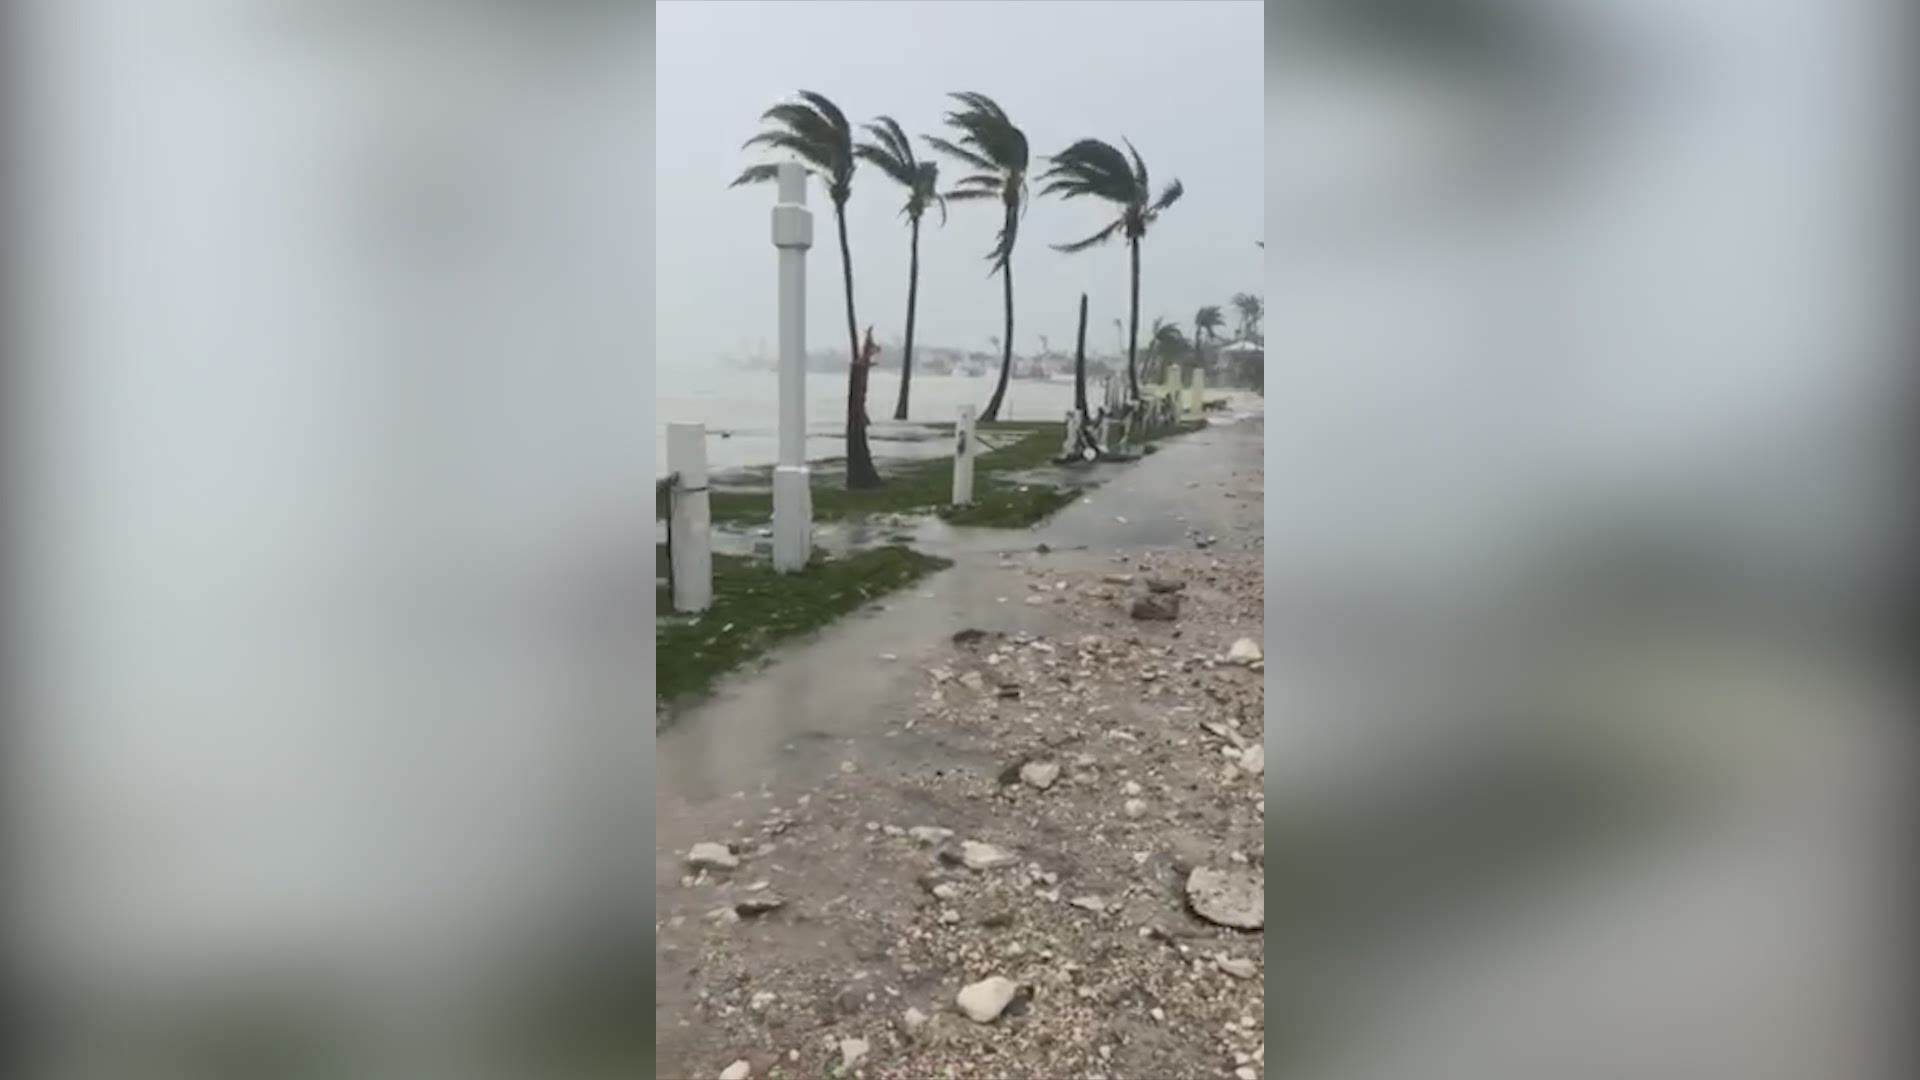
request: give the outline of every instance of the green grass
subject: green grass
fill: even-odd
[[[812,474],[813,520],[834,521],[891,515],[936,514],[956,524],[1020,529],[1042,520],[1078,495],[1081,486],[1013,482],[1006,475],[1051,465],[1065,437],[1062,423],[1045,421],[1010,421],[979,425],[978,433],[989,446],[975,460],[975,502],[966,508],[951,508],[952,458],[944,457],[892,463],[882,467],[884,485],[878,489],[850,490],[845,487],[843,461],[814,462]],[[761,467],[714,477],[709,496],[711,520],[716,524],[761,525],[772,520],[771,467]],[[1147,434],[1145,441],[1186,433],[1206,426],[1202,420]],[[665,482],[656,488],[656,515],[668,516]]]
[[[667,702],[706,691],[717,677],[766,652],[777,644],[813,630],[944,567],[951,562],[898,546],[885,546],[831,559],[820,554],[802,574],[775,574],[769,559],[715,554],[714,558],[714,604],[698,616],[678,616],[672,613],[670,590],[657,586],[656,667],[658,700]]]

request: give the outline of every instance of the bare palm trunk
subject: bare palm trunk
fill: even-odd
[[[836,221],[843,268],[843,281],[850,352],[846,430],[847,451],[846,482],[849,489],[880,487],[881,481],[873,462],[867,439],[867,419],[864,408],[868,370],[861,358],[856,320],[849,244],[843,204],[836,204]]]
[[[903,352],[900,387],[893,420],[904,421],[908,418],[909,390],[913,352],[917,295],[919,220],[916,216],[911,224],[909,293],[907,301],[905,340]]]
[[[1082,293],[1080,297],[1075,357],[1075,408],[1084,421],[1089,415],[1086,390],[1086,374],[1085,353],[1088,304],[1086,294]]]
[[[1140,268],[1139,238],[1135,237],[1129,241],[1131,271],[1130,278],[1130,312],[1129,339],[1127,343],[1129,388],[1132,400],[1138,401],[1141,397],[1136,361],[1139,312]]]
[[[1009,379],[1014,326],[1013,287],[1011,276],[1010,253],[1002,264],[1004,313],[1005,312],[1002,362],[996,387],[979,419],[990,422],[996,419],[1006,392]]]

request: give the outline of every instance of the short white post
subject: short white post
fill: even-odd
[[[1081,414],[1076,410],[1069,410],[1065,415],[1063,427],[1064,431],[1064,438],[1061,458],[1067,458],[1077,456],[1079,450],[1080,436],[1080,424]]]
[[[678,612],[706,611],[712,603],[712,558],[704,424],[695,423],[672,423],[668,425],[667,462],[675,481],[670,489],[670,546],[673,607]]]
[[[1205,401],[1206,379],[1204,368],[1196,367],[1190,374],[1190,411],[1197,416],[1203,414],[1205,410]]]
[[[811,513],[810,471],[805,456],[806,418],[805,295],[806,255],[812,241],[812,212],[806,208],[806,171],[800,164],[791,162],[778,165],[778,201],[772,212],[772,240],[778,251],[779,277],[779,404],[778,459],[773,478],[773,562],[776,572],[791,573],[804,569],[811,555]]]
[[[1181,366],[1176,364],[1168,368],[1167,388],[1173,401],[1173,421],[1178,422],[1182,417],[1181,400],[1185,395],[1185,389],[1183,383],[1184,374]]]
[[[956,506],[971,505],[973,496],[973,460],[975,453],[975,432],[976,410],[973,405],[960,406],[955,432],[955,442],[952,503]]]

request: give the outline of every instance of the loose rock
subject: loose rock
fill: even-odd
[[[1187,899],[1194,913],[1211,922],[1236,929],[1255,930],[1264,928],[1264,879],[1260,874],[1245,868],[1223,870],[1199,866],[1190,872],[1185,888]]]
[[[1252,775],[1261,775],[1264,770],[1264,749],[1262,744],[1256,744],[1247,748],[1242,754],[1237,765],[1240,769]]]
[[[871,1048],[867,1040],[856,1038],[848,1038],[841,1041],[839,1045],[842,1058],[841,1070],[850,1071],[862,1060],[867,1056]]]
[[[956,1004],[964,1014],[976,1023],[987,1024],[998,1018],[1015,997],[1018,987],[1013,981],[1001,976],[992,976],[961,989],[956,998]]]
[[[1136,599],[1130,607],[1131,618],[1144,621],[1172,621],[1178,618],[1180,604],[1178,595],[1169,594],[1151,594]]]
[[[732,869],[738,867],[739,860],[726,845],[712,842],[701,842],[693,845],[686,858],[687,865],[697,869]]]
[[[1146,584],[1150,592],[1156,594],[1172,594],[1184,590],[1185,586],[1184,582],[1160,576],[1154,576],[1147,579]]]
[[[963,864],[972,870],[986,870],[1018,862],[1017,857],[1003,849],[991,844],[968,840],[961,843],[961,856]]]
[[[1045,790],[1051,787],[1059,777],[1062,768],[1057,762],[1029,762],[1021,767],[1019,775],[1021,780],[1033,788]]]
[[[751,1066],[749,1061],[742,1059],[734,1062],[721,1072],[718,1076],[718,1080],[748,1080],[751,1074]]]
[[[915,826],[907,829],[907,835],[919,843],[925,845],[936,845],[945,841],[953,836],[953,830],[934,826]]]
[[[1258,972],[1257,965],[1250,959],[1238,957],[1221,957],[1216,960],[1216,964],[1222,972],[1238,979],[1252,979]]]

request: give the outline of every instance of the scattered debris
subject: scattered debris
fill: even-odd
[[[1004,977],[996,975],[967,986],[960,991],[956,998],[956,1004],[967,1017],[977,1023],[984,1024],[991,1023],[999,1017],[1013,1000],[1019,989],[1018,984]]]

